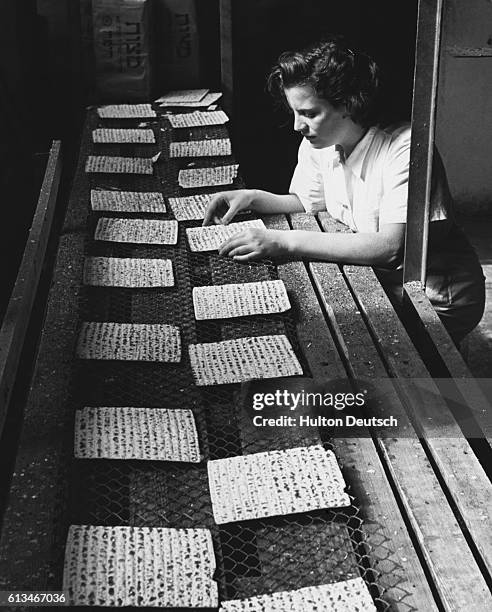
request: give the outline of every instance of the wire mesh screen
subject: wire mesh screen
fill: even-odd
[[[220,599],[230,599],[323,584],[363,576],[379,609],[389,609],[378,584],[378,570],[371,561],[371,552],[360,510],[352,497],[350,507],[340,511],[326,510],[223,525],[215,525],[210,498],[206,461],[263,451],[300,446],[311,442],[285,428],[279,428],[270,436],[254,427],[244,408],[239,384],[199,388],[194,385],[186,348],[190,343],[209,342],[254,335],[287,334],[307,377],[311,373],[296,336],[293,312],[213,321],[195,321],[191,290],[197,286],[277,279],[277,270],[271,262],[240,264],[214,253],[191,253],[187,247],[185,228],[201,224],[197,222],[180,223],[178,244],[174,246],[138,245],[95,241],[92,237],[97,219],[112,213],[91,213],[89,191],[94,188],[159,191],[166,196],[187,195],[178,187],[177,176],[180,167],[229,164],[229,158],[193,161],[169,159],[167,153],[172,130],[165,118],[152,123],[162,155],[152,176],[84,175],[77,201],[87,210],[86,255],[171,259],[175,281],[174,287],[145,289],[82,286],[80,294],[80,321],[101,321],[172,324],[179,326],[183,348],[181,363],[126,362],[77,360],[74,370],[70,399],[74,410],[89,406],[120,406],[192,409],[197,424],[202,460],[201,464],[184,464],[150,461],[72,460],[73,430],[67,433],[67,469],[71,484],[70,499],[60,501],[60,541],[55,543],[54,581],[59,585],[63,564],[62,542],[69,524],[120,525],[155,527],[205,527],[211,530],[214,542]],[[174,130],[173,139],[183,140],[227,137],[226,128],[221,127]],[[81,154],[122,154],[116,145],[89,145]],[[149,146],[126,146],[124,155],[149,156]],[[329,439],[321,432],[318,442],[332,449]],[[94,129],[100,122],[94,112],[89,120]],[[389,560],[384,569],[389,573],[398,570]],[[114,127],[126,127],[128,123],[113,121]],[[211,193],[218,189],[206,188],[194,192]],[[174,218],[169,209],[161,218]],[[119,217],[139,217],[118,212]],[[372,536],[379,529],[372,524]]]

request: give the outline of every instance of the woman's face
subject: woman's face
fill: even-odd
[[[316,149],[339,144],[343,146],[345,140],[353,123],[347,116],[344,108],[336,109],[327,101],[318,97],[311,87],[299,85],[285,88],[285,96],[294,116],[294,130],[300,133]]]

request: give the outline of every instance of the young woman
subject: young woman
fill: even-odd
[[[347,264],[371,265],[377,268],[381,281],[395,300],[401,299],[402,267],[407,207],[410,152],[410,128],[408,124],[383,129],[376,122],[378,111],[379,76],[377,65],[368,55],[349,49],[341,39],[335,38],[317,44],[299,52],[288,52],[281,55],[268,80],[269,91],[285,103],[293,116],[293,127],[303,138],[299,148],[298,159],[288,194],[280,195],[253,189],[227,191],[217,195],[210,201],[203,224],[230,223],[239,211],[249,209],[259,213],[328,212],[351,229],[353,233],[329,233],[251,229],[234,236],[222,245],[220,253],[241,262],[264,258],[283,259],[314,259]],[[484,304],[484,278],[476,254],[455,222],[444,169],[436,150],[433,170],[426,293],[454,341],[458,343],[481,320]]]

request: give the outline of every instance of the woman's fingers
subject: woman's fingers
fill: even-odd
[[[252,251],[244,255],[237,255],[233,256],[233,260],[239,262],[246,262],[261,259],[262,257],[261,253],[255,250]]]
[[[226,195],[222,193],[220,193],[211,198],[209,202],[205,211],[204,218],[202,225],[205,226],[215,224],[220,224],[225,213],[226,214],[229,208],[229,204]]]
[[[243,233],[239,233],[226,240],[219,248],[219,255],[228,255],[232,249],[236,248],[245,244]]]

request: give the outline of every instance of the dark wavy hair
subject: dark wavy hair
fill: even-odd
[[[303,50],[282,53],[268,76],[267,90],[288,108],[284,89],[294,86],[311,86],[318,97],[327,100],[334,108],[345,107],[349,115],[354,122],[364,127],[377,123],[378,115],[378,96],[380,88],[380,72],[376,63],[366,53],[350,49],[346,40],[340,36],[332,36]]]

